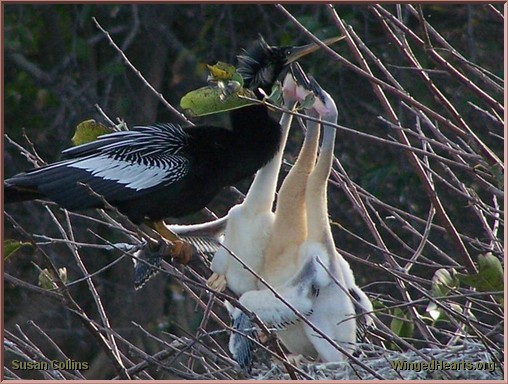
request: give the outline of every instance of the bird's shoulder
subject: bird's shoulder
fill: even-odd
[[[189,134],[189,141],[192,145],[189,145],[189,151],[207,155],[205,156],[212,156],[229,150],[236,145],[238,139],[233,131],[224,127],[209,125],[198,125],[190,127],[186,127],[185,131],[188,136]]]
[[[177,124],[165,123],[143,126],[136,126],[131,130],[115,132],[99,136],[95,141],[67,149],[62,152],[62,159],[72,159],[98,154],[115,157],[144,156],[149,156],[174,155],[185,150],[189,141],[189,136],[184,128]]]
[[[227,139],[234,136],[234,132],[230,129],[221,126],[207,125],[197,125],[185,127],[185,133],[191,137],[194,140],[201,138],[204,139],[213,138],[217,138],[221,140]]]

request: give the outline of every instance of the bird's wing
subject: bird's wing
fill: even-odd
[[[279,329],[283,329],[299,320],[301,318],[284,302],[288,303],[303,316],[308,315],[312,312],[312,299],[306,286],[289,286],[284,289],[277,289],[278,294],[285,300],[283,301],[276,297],[270,290],[266,289],[255,291],[249,291],[243,294],[240,298],[240,303],[248,309],[253,312],[267,325]]]
[[[314,299],[319,293],[315,283],[317,269],[316,260],[312,257],[303,265],[293,278],[283,285],[274,289],[283,300],[279,299],[271,290],[265,289],[245,292],[239,300],[244,307],[253,312],[266,324],[273,327],[282,329],[296,322],[300,319],[300,315],[305,316],[311,314]],[[294,309],[300,314],[298,314],[292,309]]]
[[[37,190],[69,209],[85,208],[97,205],[97,200],[80,183],[87,184],[92,190],[110,201],[123,201],[138,197],[161,187],[169,185],[183,178],[189,171],[190,161],[185,155],[188,137],[184,130],[177,125],[166,124],[154,126],[136,127],[130,131],[117,132],[100,136],[96,141],[71,148],[61,153],[64,160],[14,177],[10,180],[20,186],[35,186]]]
[[[137,127],[131,131],[120,132],[101,136],[95,145],[89,157],[67,164],[70,167],[84,170],[104,180],[112,181],[119,186],[115,188],[108,187],[103,189],[97,184],[98,190],[94,189],[97,193],[113,199],[122,199],[122,196],[114,196],[116,191],[125,189],[135,190],[138,194],[158,186],[170,184],[180,179],[188,173],[189,161],[182,153],[187,143],[187,137],[181,126],[169,124]],[[75,147],[63,152],[63,155],[71,157],[80,156],[91,149]]]
[[[211,256],[218,250],[223,239],[225,229],[228,217],[224,215],[224,217],[208,222],[188,225],[168,225],[168,228],[184,240],[194,246],[196,250],[208,256]]]
[[[251,321],[245,313],[239,311],[238,315],[233,318],[232,328],[241,333],[232,332],[228,345],[228,347],[234,358],[238,363],[242,369],[249,373],[251,369],[253,361],[253,350],[255,345],[252,339],[256,339],[256,331],[254,326]],[[242,336],[247,335],[248,337]]]
[[[194,250],[203,254],[207,257],[211,257],[216,252],[219,247],[227,220],[227,216],[209,222],[187,225],[167,225],[168,229],[175,233],[183,240],[193,246]],[[134,260],[134,282],[136,290],[142,288],[146,283],[150,279],[158,273],[158,268],[161,265],[162,255],[165,251],[160,248],[163,244],[159,243],[159,248],[153,249],[147,244],[140,250],[136,254]]]
[[[120,156],[124,154],[131,156],[157,154],[162,150],[172,153],[177,153],[185,147],[187,143],[187,135],[183,128],[176,124],[165,123],[146,126],[137,126],[130,130],[111,133],[99,136],[97,140],[67,149],[62,152],[62,159],[67,159],[80,158],[100,153],[116,154]]]
[[[282,286],[275,289],[283,301],[276,297],[273,292],[267,289],[246,292],[240,297],[239,301],[245,308],[254,313],[268,326],[281,329],[300,320],[300,315],[305,316],[312,314],[313,299],[320,293],[315,287],[316,272],[317,268],[315,257],[306,262],[295,276]],[[241,333],[233,332],[230,337],[229,349],[235,359],[243,369],[249,371],[252,363],[254,343],[251,339],[241,335],[255,337],[253,325],[248,316],[238,308],[228,308],[232,316],[232,328]],[[300,313],[298,315],[293,309]],[[290,304],[291,308],[286,303]]]
[[[184,225],[176,224],[168,225],[169,228],[175,233],[181,236],[203,236],[214,237],[218,238],[223,235],[227,224],[228,216],[226,216],[207,222],[196,224]]]

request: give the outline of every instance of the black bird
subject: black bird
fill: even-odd
[[[205,125],[183,127],[170,123],[136,127],[129,131],[117,132],[100,136],[96,141],[64,150],[61,161],[14,176],[4,181],[4,193],[5,203],[9,203],[35,199],[49,199],[70,210],[104,207],[103,200],[90,193],[90,188],[135,223],[148,219],[158,224],[166,217],[178,217],[190,214],[204,208],[221,189],[253,174],[273,157],[279,147],[281,136],[281,128],[277,121],[270,116],[267,107],[262,105],[254,105],[231,111],[231,129]],[[269,94],[273,85],[279,76],[290,63],[319,47],[313,44],[299,47],[284,47],[270,46],[261,37],[251,48],[238,56],[237,70],[244,79],[244,86],[254,91],[257,97],[262,98],[259,87]]]

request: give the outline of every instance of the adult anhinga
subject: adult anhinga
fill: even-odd
[[[35,199],[49,199],[70,210],[104,207],[103,199],[129,217],[132,222],[139,223],[146,219],[155,222],[155,228],[164,231],[163,219],[167,217],[179,217],[198,211],[206,206],[221,189],[253,174],[273,157],[278,150],[281,138],[281,127],[270,115],[265,105],[253,105],[230,112],[231,129],[207,125],[183,127],[175,124],[163,124],[136,127],[129,131],[117,132],[101,136],[95,141],[65,150],[60,161],[40,168],[16,175],[4,181],[4,197],[6,203]],[[287,65],[305,54],[318,48],[315,44],[299,47],[280,47],[270,46],[261,38],[252,49],[239,56],[237,70],[244,79],[244,87],[251,89],[261,99],[262,93],[259,88],[269,94],[275,81]],[[166,237],[171,237],[170,232],[165,231]],[[102,197],[92,194],[90,189]],[[173,237],[167,240],[177,240]]]
[[[277,210],[278,229],[274,224],[273,232],[275,238],[270,241],[265,258],[265,268],[260,275],[272,285],[283,298],[332,340],[350,351],[354,348],[356,324],[353,319],[355,312],[354,300],[360,312],[372,311],[372,306],[366,295],[357,287],[350,266],[336,250],[328,219],[327,198],[327,182],[332,164],[335,134],[335,128],[326,126],[319,160],[309,176],[307,172],[296,173],[291,183],[296,183],[297,194],[283,194],[282,188],[278,198],[290,206],[292,201],[306,213],[299,216],[288,210]],[[267,324],[282,329],[278,334],[290,352],[320,358],[326,361],[337,361],[343,358],[342,353],[304,322],[284,303],[277,298],[268,290],[260,286],[260,290],[247,292],[240,298],[240,302]],[[313,81],[307,85],[318,96],[309,114],[313,117],[321,116],[325,121],[336,122],[337,112],[333,99]],[[250,343],[243,337],[233,334],[230,341],[230,348],[241,365],[248,366],[250,362]],[[314,123],[308,122],[309,152],[301,152],[298,161],[313,163],[319,127]],[[234,310],[233,315],[233,325],[242,324],[243,330],[247,331],[250,325],[240,310]],[[305,234],[294,241],[291,232],[296,225]],[[285,221],[281,214],[287,214],[297,221]],[[321,263],[325,265],[327,270],[323,269]],[[279,235],[275,237],[276,229]]]

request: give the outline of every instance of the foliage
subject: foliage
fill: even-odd
[[[214,66],[206,65],[211,74],[208,76],[209,85],[190,92],[184,95],[180,101],[180,106],[188,116],[192,117],[203,116],[227,111],[240,108],[254,103],[245,98],[255,99],[254,93],[248,89],[243,88],[243,79],[234,66],[221,62],[217,62]]]
[[[102,124],[94,122],[96,121],[92,119],[81,122],[77,125],[76,130],[71,140],[74,145],[78,145],[85,144],[91,142],[95,140],[100,136],[111,132],[112,131]]]

